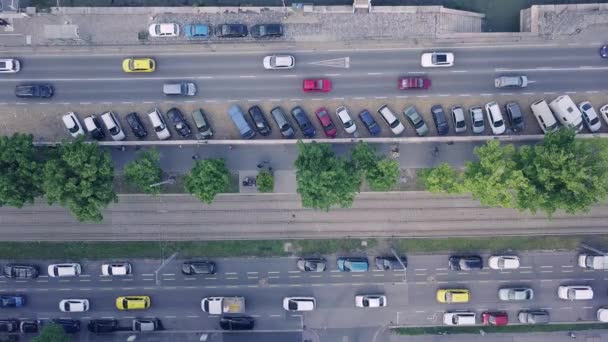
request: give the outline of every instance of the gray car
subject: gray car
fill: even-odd
[[[469,113],[471,118],[471,125],[473,133],[478,134],[480,134],[484,132],[485,128],[483,110],[480,106],[474,106],[469,109]]]
[[[549,315],[548,311],[544,310],[523,310],[518,313],[518,318],[520,323],[529,324],[540,324],[549,323]]]
[[[500,300],[505,301],[523,301],[532,300],[534,297],[534,293],[533,289],[529,288],[501,288],[498,292],[498,296]]]
[[[404,114],[410,123],[414,128],[418,136],[423,136],[427,135],[429,131],[428,127],[413,105],[404,109]]]

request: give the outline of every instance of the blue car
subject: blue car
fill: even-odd
[[[208,25],[200,24],[190,24],[184,26],[184,30],[185,34],[186,37],[197,38],[208,38],[210,35],[210,28]]]
[[[307,115],[301,107],[297,106],[290,111],[293,117],[303,134],[305,138],[312,138],[316,135],[316,131],[314,127],[310,121]]]
[[[21,295],[3,295],[1,296],[0,297],[0,307],[3,307],[16,308],[25,306],[26,302],[26,297]]]
[[[368,110],[364,110],[359,113],[359,117],[360,119],[364,124],[368,131],[369,131],[370,135],[374,136],[378,135],[381,131],[381,129],[371,114]]]
[[[352,257],[342,257],[337,259],[337,265],[339,270],[343,272],[367,272],[369,267],[368,261],[366,258]]]

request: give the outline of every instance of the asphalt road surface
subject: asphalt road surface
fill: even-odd
[[[205,333],[215,336],[222,334],[217,324],[219,317],[201,312],[200,300],[207,296],[244,296],[246,301],[246,313],[256,318],[256,333],[290,336],[282,341],[297,341],[302,330],[312,331],[317,340],[326,341],[321,337],[327,329],[365,329],[376,332],[388,325],[441,325],[443,312],[447,310],[472,310],[479,313],[490,310],[503,310],[509,313],[511,323],[517,323],[516,314],[520,309],[549,309],[552,322],[595,321],[595,314],[598,308],[608,303],[605,287],[607,278],[604,271],[587,271],[576,266],[576,253],[533,253],[520,255],[522,267],[516,270],[502,271],[488,269],[465,272],[449,271],[447,267],[448,255],[409,255],[407,275],[402,271],[383,271],[372,269],[362,273],[346,273],[337,271],[334,257],[328,258],[328,271],[320,273],[302,273],[295,268],[296,258],[217,259],[218,273],[214,275],[186,276],[180,273],[181,260],[174,260],[159,270],[159,282],[154,278],[161,261],[151,260],[132,261],[135,275],[124,277],[100,276],[100,262],[83,262],[83,274],[79,277],[56,279],[43,275],[37,279],[22,281],[0,279],[3,294],[24,293],[29,299],[25,308],[2,310],[2,317],[47,319],[58,318],[80,319],[84,327],[88,320],[96,318],[115,318],[120,320],[121,326],[128,327],[133,317],[155,317],[160,319],[166,330],[157,334],[162,340],[174,334],[184,334],[193,337]],[[594,299],[587,301],[563,301],[556,296],[558,285],[591,285],[595,291]],[[151,295],[151,309],[143,311],[119,311],[114,306],[115,297],[123,295]],[[497,297],[497,289],[509,286],[529,286],[535,290],[534,299],[528,302],[501,302]],[[471,292],[471,302],[464,304],[440,304],[435,301],[435,291],[443,288],[468,288]],[[314,296],[317,300],[317,308],[310,313],[286,312],[282,307],[282,299],[287,296]],[[354,297],[358,294],[386,294],[388,307],[375,309],[354,308]],[[61,313],[58,308],[59,301],[68,298],[85,298],[90,300],[90,311],[82,313]],[[83,330],[80,341],[116,341],[115,337],[96,337]],[[130,332],[121,332],[117,335],[127,337]],[[227,340],[223,341],[239,341],[238,336]],[[373,266],[373,254],[367,257]],[[40,262],[44,271],[47,262]]]
[[[302,100],[372,96],[380,98],[409,95],[397,89],[398,76],[428,75],[433,81],[433,87],[423,94],[438,96],[449,94],[468,94],[472,95],[534,91],[555,92],[582,91],[598,91],[604,89],[603,73],[608,67],[598,55],[598,46],[557,46],[549,44],[534,46],[489,46],[452,48],[455,54],[455,66],[450,68],[421,68],[420,62],[421,49],[378,49],[343,51],[323,51],[284,49],[276,52],[269,47],[262,47],[250,52],[173,53],[144,56],[156,58],[157,72],[127,74],[122,71],[121,60],[130,54],[88,54],[77,53],[61,55],[27,54],[16,56],[22,60],[22,71],[13,75],[4,75],[0,80],[0,101],[11,103],[24,101],[14,96],[14,85],[32,82],[52,82],[57,90],[50,102],[77,102],[126,101],[155,103],[164,100],[192,101],[201,100],[236,101],[281,99]],[[162,95],[162,85],[168,81],[193,80],[200,90],[196,96],[185,98],[168,98]],[[530,82],[529,88],[522,90],[496,90],[493,85],[493,78],[503,74],[527,74]],[[262,64],[263,56],[276,53],[294,54],[297,66],[290,70],[264,70]],[[301,90],[303,78],[331,78],[334,90],[326,94],[305,94]],[[338,67],[345,64],[348,57],[348,68]]]

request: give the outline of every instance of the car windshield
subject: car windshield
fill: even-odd
[[[594,118],[590,120],[590,124],[593,125],[597,124],[599,122],[599,118],[598,117],[594,117]]]
[[[296,310],[298,309],[298,305],[297,302],[290,300],[288,306],[290,310]]]
[[[499,121],[495,121],[494,126],[495,127],[499,127],[503,126],[503,121],[501,120],[497,120]]]

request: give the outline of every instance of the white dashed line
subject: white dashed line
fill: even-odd
[[[457,96],[464,97],[469,97],[472,95],[470,94],[460,94]]]
[[[289,100],[291,101],[302,101],[302,99],[296,98],[292,99]]]
[[[553,268],[553,266],[539,266],[542,268]]]
[[[175,274],[171,273],[164,273],[161,275],[166,276],[175,276]]]
[[[219,101],[215,100],[205,100],[206,103],[216,103]]]
[[[595,90],[591,90],[593,91],[586,91],[586,93],[591,94],[595,93],[599,93],[599,91]]]
[[[262,100],[256,99],[249,99],[246,101],[251,102],[259,102]]]
[[[345,98],[341,97],[337,97],[333,98],[333,100],[345,100]]]
[[[325,99],[321,98],[313,98],[312,101],[322,101]]]
[[[453,70],[450,72],[455,73],[466,73],[469,71],[465,70]]]
[[[542,94],[547,95],[552,95],[557,93],[554,92],[545,92]]]
[[[258,76],[252,75],[240,75],[239,78],[255,78]]]
[[[377,72],[368,72],[367,75],[382,75],[385,73]]]
[[[426,95],[419,95],[415,97],[419,98],[427,98],[430,96]]]
[[[439,97],[448,97],[451,95],[449,94],[439,94]]]
[[[362,100],[366,98],[364,97],[353,97],[353,99],[358,100]]]
[[[572,91],[568,91],[564,93],[568,94],[575,94],[578,92]]]
[[[385,96],[375,96],[376,99],[387,99],[387,97]]]
[[[514,94],[512,93],[500,93],[500,95],[505,96],[509,96]]]
[[[491,96],[494,94],[482,93],[484,94],[480,94],[480,96]]]
[[[533,95],[536,93],[521,93],[524,95]]]

